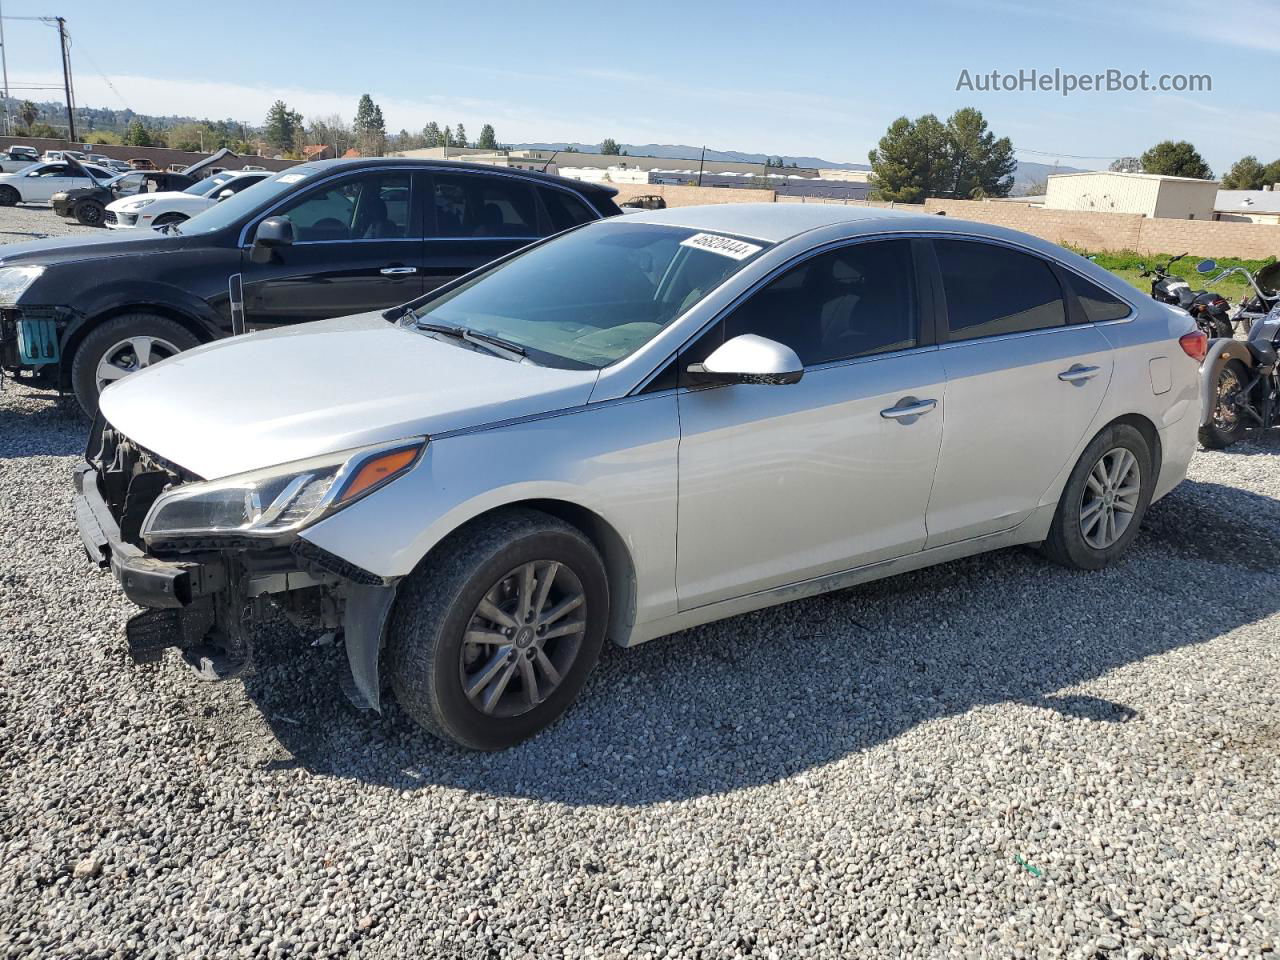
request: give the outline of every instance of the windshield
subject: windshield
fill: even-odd
[[[231,177],[219,174],[207,178],[196,183],[185,189],[185,192],[192,195],[201,196],[207,195],[217,187],[227,182]]]
[[[496,336],[525,348],[534,361],[573,368],[601,368],[630,355],[764,250],[764,243],[672,226],[611,220],[592,224],[535,247],[426,304],[405,323],[436,323]]]
[[[246,188],[182,223],[179,231],[184,235],[196,235],[212,233],[237,223],[245,216],[281,195],[299,188],[312,175],[316,173],[316,167],[297,166],[278,173]]]

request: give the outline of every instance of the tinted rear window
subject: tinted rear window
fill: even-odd
[[[1130,306],[1092,281],[1068,272],[1068,283],[1072,289],[1089,322],[1102,322],[1121,319],[1130,313]]]
[[[1048,264],[1040,258],[997,245],[978,241],[939,240],[935,245],[943,280],[949,324],[949,339],[955,341],[1062,326],[1066,324],[1066,313],[1060,285]]]

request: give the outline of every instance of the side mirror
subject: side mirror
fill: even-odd
[[[217,194],[216,200],[220,202],[234,196],[234,192],[230,189],[225,189]]]
[[[1212,273],[1218,269],[1216,262],[1210,258],[1199,262],[1196,266],[1197,273],[1202,274]]]
[[[258,226],[255,233],[254,242],[255,246],[267,248],[275,248],[293,245],[294,240],[294,232],[292,222],[286,217],[277,216],[264,219]]]
[[[794,384],[802,378],[803,366],[797,354],[787,346],[754,334],[745,334],[733,338],[721,345],[702,363],[691,364],[686,371],[701,382],[730,384],[734,383],[779,385]]]

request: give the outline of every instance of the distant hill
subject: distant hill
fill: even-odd
[[[1026,195],[1033,186],[1042,189],[1046,178],[1051,174],[1060,174],[1082,172],[1088,172],[1084,169],[1066,166],[1035,162],[1019,161],[1015,173],[1015,182],[1012,195]]]

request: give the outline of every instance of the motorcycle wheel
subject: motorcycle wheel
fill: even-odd
[[[1215,388],[1215,404],[1210,423],[1201,427],[1199,431],[1200,443],[1207,449],[1224,449],[1243,439],[1245,431],[1244,415],[1235,404],[1235,398],[1249,378],[1247,368],[1238,360],[1229,360],[1218,372]]]
[[[1218,318],[1213,321],[1213,325],[1217,331],[1213,336],[1220,338],[1233,338],[1234,332],[1230,320],[1223,318]]]

